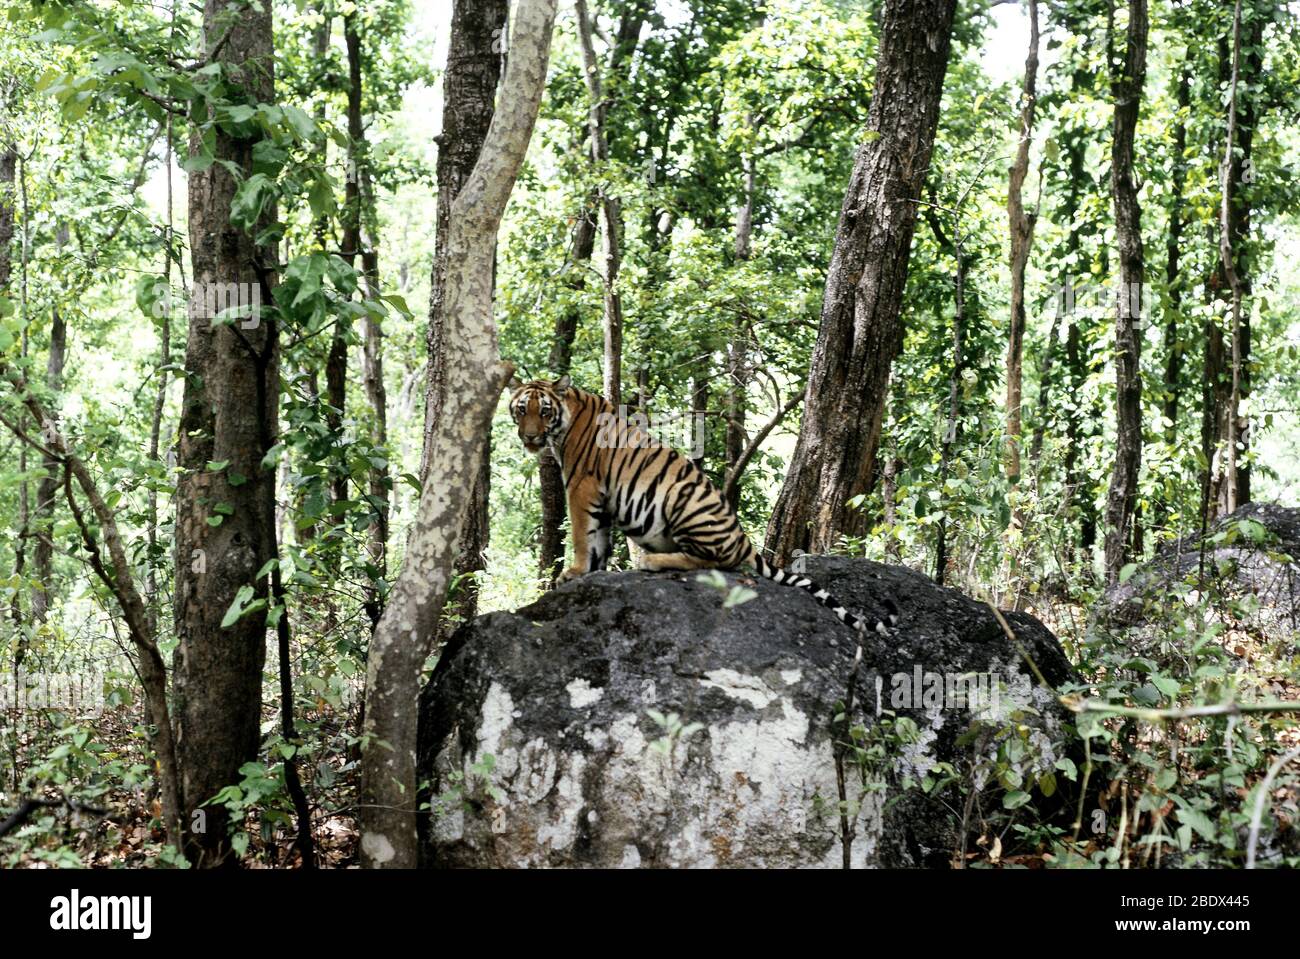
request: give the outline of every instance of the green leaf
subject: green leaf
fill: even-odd
[[[308,190],[308,201],[313,217],[319,218],[332,214],[336,208],[334,185],[328,174],[321,171],[318,176],[314,177]]]
[[[249,602],[256,592],[252,586],[245,585],[240,588],[220,624],[221,628],[228,628],[248,613],[265,607],[267,602],[263,599],[259,599]]]
[[[411,319],[413,314],[404,297],[398,294],[385,294],[380,297],[380,299],[390,304],[406,319]]]
[[[1179,822],[1191,828],[1205,839],[1212,842],[1217,839],[1217,828],[1211,819],[1200,811],[1185,806],[1175,811]]]
[[[1153,675],[1150,680],[1151,684],[1155,686],[1167,699],[1172,700],[1176,699],[1181,690],[1181,683],[1176,679],[1160,675]]]
[[[299,107],[287,104],[282,106],[285,119],[290,129],[299,139],[310,140],[317,134],[318,128],[312,117]]]
[[[230,221],[233,225],[247,229],[253,228],[275,196],[275,185],[271,178],[262,173],[255,173],[239,185],[231,205]]]
[[[1021,807],[1031,800],[1030,794],[1022,790],[1014,790],[1006,794],[1003,799],[1003,805],[1005,809],[1012,810]]]

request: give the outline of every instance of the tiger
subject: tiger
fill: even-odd
[[[635,421],[629,422],[604,397],[576,388],[567,374],[551,381],[510,379],[509,411],[526,452],[540,456],[547,449],[561,467],[569,514],[575,562],[557,577],[560,584],[595,570],[606,570],[610,556],[612,528],[616,525],[640,548],[637,567],[649,571],[716,569],[727,570],[750,569],[769,580],[806,591],[860,635],[872,630],[885,636],[898,622],[898,610],[891,600],[884,600],[885,618],[860,617],[810,579],[773,565],[754,547],[727,501],[696,464],[672,447],[649,437]]]

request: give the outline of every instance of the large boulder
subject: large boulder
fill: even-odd
[[[1215,615],[1266,640],[1293,642],[1300,636],[1300,509],[1265,503],[1251,503],[1220,519],[1202,540],[1199,536],[1165,543],[1151,562],[1137,569],[1122,583],[1109,589],[1101,609],[1103,626],[1129,631],[1133,643],[1162,636],[1171,610],[1179,604],[1194,606],[1205,601]]]
[[[844,857],[833,730],[844,741],[842,710],[856,649],[853,633],[804,591],[730,573],[713,584],[699,574],[602,572],[569,583],[519,611],[486,614],[461,628],[444,651],[420,703],[419,777],[430,811],[420,818],[423,864],[442,867],[641,866],[838,867]],[[942,778],[945,763],[969,772],[988,793],[981,805],[1000,809],[1001,788],[1021,781],[1029,791],[1063,759],[1068,718],[1051,691],[1032,678],[1026,656],[1053,686],[1071,680],[1071,669],[1055,638],[1031,615],[1005,614],[1019,642],[1013,646],[990,609],[909,569],[844,558],[801,557],[804,572],[855,608],[870,613],[892,598],[902,618],[890,635],[869,635],[852,705],[862,750],[842,759],[853,866],[937,866],[952,862],[959,826],[950,805],[926,798],[918,785],[927,775]],[[890,708],[916,725],[889,720]]]

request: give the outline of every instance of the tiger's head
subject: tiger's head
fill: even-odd
[[[526,450],[535,454],[541,452],[547,444],[561,442],[570,423],[570,413],[565,399],[571,388],[571,379],[567,375],[553,381],[536,380],[525,383],[516,378],[511,381],[510,413],[517,426],[519,436]]]

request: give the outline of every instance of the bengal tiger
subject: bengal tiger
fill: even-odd
[[[680,452],[647,436],[635,422],[629,423],[605,398],[575,387],[567,375],[555,380],[512,381],[509,408],[525,450],[536,455],[548,448],[561,468],[566,489],[575,563],[560,574],[561,583],[607,566],[611,547],[611,529],[616,524],[643,551],[637,564],[643,571],[751,568],[766,579],[808,591],[844,623],[859,632],[871,630],[884,634],[898,622],[897,607],[885,600],[886,620],[858,617],[813,581],[772,565],[755,549],[726,500],[698,467]]]

